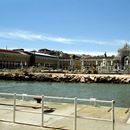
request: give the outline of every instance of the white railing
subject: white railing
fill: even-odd
[[[31,113],[41,114],[41,125],[39,126],[43,127],[45,126],[44,123],[44,116],[47,115],[60,116],[64,117],[73,118],[74,120],[74,130],[77,130],[77,118],[86,119],[96,120],[100,121],[104,121],[111,122],[112,124],[112,130],[115,130],[115,116],[114,112],[115,102],[114,100],[110,101],[101,100],[97,100],[94,98],[86,99],[82,99],[75,97],[75,98],[59,97],[47,96],[41,95],[43,96],[35,95],[19,94],[13,93],[15,94],[11,93],[0,93],[0,96],[4,95],[5,96],[12,96],[13,99],[12,108],[0,107],[0,109],[8,110],[12,110],[13,112],[13,117],[12,122],[15,123],[19,123],[17,122],[16,121],[16,111],[26,112]],[[111,106],[112,112],[111,119],[96,118],[92,117],[80,116],[77,114],[77,107],[78,101],[89,102],[93,102],[95,104],[99,102],[100,103],[109,103]],[[73,101],[74,105],[74,115],[68,115],[56,114],[50,113],[52,114],[46,113],[44,113],[44,109],[45,105],[44,106],[45,100],[46,99],[51,99],[66,100]],[[16,101],[16,100],[19,95],[20,98],[21,96],[23,100],[24,99],[23,96],[27,97],[36,98],[36,97],[41,98],[41,112],[36,111],[20,110],[16,109],[17,106]],[[0,104],[1,106],[1,102]],[[30,125],[29,123],[28,125]]]

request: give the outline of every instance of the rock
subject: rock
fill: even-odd
[[[29,76],[25,76],[25,80],[28,80],[29,78]]]
[[[57,74],[53,73],[24,73],[18,72],[20,73],[16,72],[15,73],[5,72],[1,72],[0,75],[0,79],[3,80],[20,80],[25,81],[23,80],[28,81],[40,81],[45,82],[43,81],[52,82],[72,82],[89,83],[130,83],[130,77],[116,75],[109,75],[111,76],[103,75],[88,75],[72,74],[65,74],[61,73]]]
[[[83,75],[80,79],[81,84],[82,83],[85,83],[85,77]]]
[[[127,78],[127,82],[130,83],[130,78]]]
[[[94,76],[90,76],[90,78],[93,82],[95,79],[95,77]]]

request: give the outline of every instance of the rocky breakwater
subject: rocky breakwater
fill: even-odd
[[[51,82],[71,82],[88,83],[130,83],[130,75],[100,75],[96,74],[98,75],[82,74],[70,74],[54,73],[6,73],[8,72],[4,73],[5,72],[1,73],[0,74],[0,80],[9,80],[26,81],[37,81],[48,82],[46,81]]]

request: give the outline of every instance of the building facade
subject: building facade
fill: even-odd
[[[119,49],[117,54],[116,56],[112,55],[114,56],[107,56],[106,53],[102,56],[90,56],[86,58],[82,58],[82,61],[84,61],[83,67],[80,68],[85,68],[85,70],[89,72],[90,71],[91,73],[94,68],[98,73],[130,73],[130,47],[127,43],[122,47],[124,48]]]
[[[130,73],[130,47],[127,43],[122,47],[124,48],[119,49],[117,55],[115,56],[107,56],[106,52],[104,55],[100,56],[96,56],[84,55],[80,56],[72,55],[66,55],[62,53],[59,55],[51,55],[35,51],[29,52],[22,50],[8,50],[0,49],[0,69],[6,68],[8,69],[12,69],[25,67],[34,66],[42,66],[48,69],[56,69],[67,70],[75,72],[90,73]]]
[[[56,69],[57,67],[57,65],[59,61],[57,56],[49,55],[41,53],[34,52],[30,52],[18,50],[8,50],[0,49],[0,69],[13,69],[26,67],[33,66],[43,66],[47,68],[51,68]]]

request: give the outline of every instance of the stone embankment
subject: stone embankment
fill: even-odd
[[[26,81],[40,81],[45,82],[43,81],[56,82],[73,82],[90,83],[130,83],[130,75],[109,75],[95,74],[97,75],[91,74],[68,74],[52,73],[6,73],[2,72],[4,73],[0,73],[0,80],[9,80]]]

